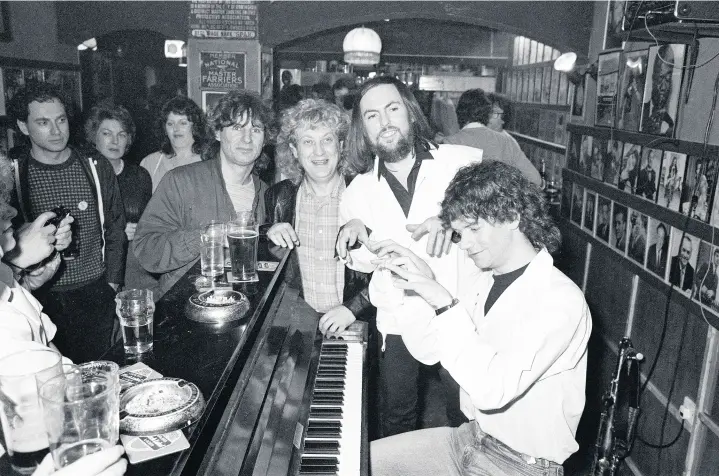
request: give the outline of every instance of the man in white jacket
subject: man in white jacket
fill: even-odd
[[[554,266],[550,252],[558,247],[561,238],[549,215],[541,191],[512,167],[496,161],[463,167],[451,183],[442,202],[440,219],[476,266],[459,270],[461,284],[456,295],[435,280],[431,268],[411,251],[390,241],[372,244],[382,267],[397,275],[392,279],[397,289],[418,294],[432,307],[425,315],[417,315],[414,324],[406,320],[400,332],[411,354],[426,364],[441,362],[461,387],[461,408],[470,421],[457,428],[427,429],[374,441],[370,447],[372,475],[490,474],[494,476],[525,474],[562,475],[562,463],[577,450],[576,429],[585,404],[586,350],[592,326],[590,312],[580,289]]]
[[[371,262],[377,257],[364,246],[350,251],[354,244],[367,244],[373,241],[391,239],[412,250],[428,262],[440,282],[449,289],[456,289],[456,268],[460,254],[456,249],[450,249],[450,241],[437,217],[440,202],[450,181],[460,167],[482,158],[482,150],[461,146],[436,146],[429,141],[431,131],[416,99],[403,83],[391,77],[378,77],[363,83],[356,95],[347,142],[348,165],[358,175],[345,190],[340,203],[340,223],[347,223],[338,234],[337,253],[354,270],[372,273],[377,266]],[[381,408],[381,434],[386,436],[414,430],[417,422],[417,380],[420,365],[407,350],[398,332],[400,322],[430,308],[418,296],[407,296],[392,286],[389,271],[374,272],[369,288],[370,300],[377,308],[377,327],[382,339],[379,363],[379,385]]]

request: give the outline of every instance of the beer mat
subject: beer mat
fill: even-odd
[[[252,282],[256,282],[260,281],[258,275],[255,275],[254,279],[246,280],[235,279],[232,273],[232,271],[228,271],[226,272],[227,280],[230,283],[235,283]]]
[[[188,441],[181,430],[177,430],[171,432],[157,435],[147,436],[138,436],[120,435],[120,439],[125,449],[128,459],[131,464],[135,464],[187,449],[190,446]]]
[[[260,271],[265,271],[274,272],[277,268],[279,264],[278,262],[270,261],[258,261],[257,264],[257,270]]]
[[[140,362],[124,367],[119,371],[119,376],[121,387],[121,391],[124,391],[129,386],[151,379],[162,377],[162,375],[145,364]]]

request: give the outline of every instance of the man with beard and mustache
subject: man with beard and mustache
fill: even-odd
[[[337,235],[337,253],[354,270],[373,273],[369,286],[370,300],[377,308],[377,327],[382,339],[379,365],[382,436],[388,436],[416,429],[417,383],[419,364],[407,350],[398,331],[401,322],[412,318],[427,307],[425,300],[392,287],[390,271],[377,270],[377,256],[372,252],[374,242],[391,239],[414,252],[428,262],[440,283],[454,290],[457,284],[457,269],[461,256],[454,247],[450,248],[450,234],[445,231],[437,216],[444,191],[460,167],[482,159],[482,150],[454,145],[437,146],[429,140],[432,134],[426,119],[413,95],[403,83],[391,77],[378,77],[365,82],[357,91],[347,141],[348,166],[358,175],[347,188],[340,201],[340,222],[345,224]]]

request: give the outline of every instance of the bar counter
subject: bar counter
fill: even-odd
[[[127,475],[157,476],[172,475],[194,475],[203,459],[234,388],[246,385],[251,369],[252,348],[264,324],[276,314],[286,290],[281,278],[289,253],[286,249],[275,252],[276,256],[270,255],[267,245],[261,238],[258,251],[258,261],[279,262],[275,271],[258,271],[259,282],[234,284],[232,288],[245,294],[250,302],[250,308],[244,319],[220,326],[197,323],[186,318],[184,309],[189,297],[196,292],[194,281],[200,274],[200,260],[156,303],[154,318],[154,351],[136,357],[125,354],[122,340],[115,344],[100,358],[118,363],[121,367],[141,361],[164,376],[184,379],[197,385],[206,401],[206,408],[198,422],[183,430],[190,444],[186,450],[134,465],[128,465]],[[0,460],[0,475],[14,475],[6,454]]]
[[[198,323],[185,318],[185,306],[189,297],[196,292],[194,281],[200,274],[200,260],[156,303],[154,330],[154,347],[152,352],[135,357],[126,355],[121,341],[108,350],[102,359],[117,362],[121,367],[140,361],[167,377],[182,378],[197,385],[206,401],[206,407],[199,421],[183,431],[190,444],[189,449],[135,465],[129,465],[126,475],[168,475],[195,474],[197,466],[202,459],[232,390],[237,385],[259,331],[268,315],[276,311],[284,291],[281,276],[289,253],[285,250],[280,251],[282,257],[271,256],[263,239],[259,241],[258,260],[280,262],[274,272],[258,271],[259,282],[234,284],[232,288],[245,294],[250,302],[250,309],[243,319],[220,326]]]

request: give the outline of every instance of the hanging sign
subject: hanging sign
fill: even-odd
[[[228,0],[192,0],[190,7],[189,24],[190,36],[198,38],[215,38],[244,40],[257,38],[258,20],[257,6],[254,1]]]
[[[245,89],[245,54],[237,52],[200,52],[200,74],[201,72],[200,85],[200,89],[224,90]]]

